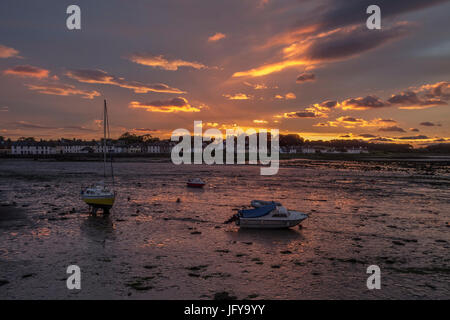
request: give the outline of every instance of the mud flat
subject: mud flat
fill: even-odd
[[[290,299],[448,299],[450,275],[449,257],[450,241],[450,169],[446,164],[403,165],[393,163],[310,160],[283,161],[278,174],[274,176],[260,176],[258,166],[208,166],[204,165],[176,166],[169,163],[119,162],[115,165],[116,183],[118,194],[115,206],[110,216],[90,216],[86,207],[79,198],[80,187],[102,177],[102,162],[50,162],[4,159],[0,161],[0,248],[0,298],[69,299]],[[240,230],[234,225],[223,224],[231,215],[255,198],[280,200],[286,207],[309,213],[310,217],[302,223],[302,227],[288,230]],[[73,263],[81,267],[83,289],[71,291],[66,288],[66,268]],[[366,288],[367,266],[377,264],[382,272],[382,290],[370,291]],[[203,190],[187,189],[185,183],[189,177],[203,177],[208,183]]]

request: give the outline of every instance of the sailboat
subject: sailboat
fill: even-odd
[[[81,191],[81,197],[84,202],[89,205],[92,213],[95,215],[98,209],[102,209],[104,214],[108,214],[110,210],[114,204],[116,194],[114,190],[114,178],[112,161],[110,161],[111,165],[111,175],[112,185],[110,189],[106,184],[107,174],[107,140],[110,138],[109,125],[106,100],[104,100],[103,120],[104,134],[102,149],[103,153],[104,171],[104,180],[96,183],[86,188]]]

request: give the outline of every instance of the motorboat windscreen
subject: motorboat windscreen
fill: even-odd
[[[272,205],[263,206],[258,208],[252,209],[243,210],[239,210],[239,213],[242,218],[256,218],[261,217],[266,215],[276,208],[276,205],[274,204],[270,204]]]

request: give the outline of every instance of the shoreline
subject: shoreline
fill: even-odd
[[[280,161],[299,160],[345,161],[392,162],[416,161],[429,162],[439,162],[450,163],[450,154],[444,153],[380,153],[358,154],[308,154],[296,153],[294,154],[280,154]],[[103,156],[100,154],[72,154],[56,155],[0,155],[0,160],[23,160],[69,162],[90,162],[103,161]],[[161,163],[170,162],[171,158],[170,154],[116,154],[112,158],[113,162],[154,162]],[[248,159],[248,153],[245,158]]]

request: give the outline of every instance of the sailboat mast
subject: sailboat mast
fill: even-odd
[[[103,144],[104,162],[104,177],[106,180],[106,135],[107,117],[107,113],[106,98],[104,101],[104,117],[103,121],[104,127],[104,135]]]

